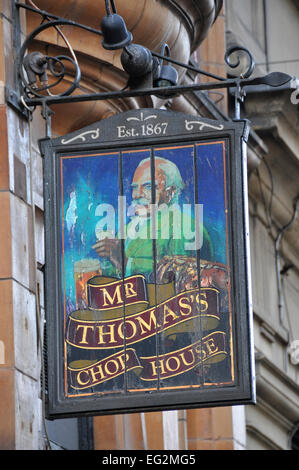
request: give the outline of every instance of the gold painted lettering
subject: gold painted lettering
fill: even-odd
[[[122,370],[125,370],[125,361],[128,362],[129,360],[129,354],[122,354],[117,357],[118,361],[119,360]]]
[[[82,334],[82,338],[79,344],[88,344],[87,337],[87,333],[88,329],[91,329],[93,332],[94,327],[90,325],[80,324],[77,327],[77,331],[82,328],[83,330]]]
[[[97,326],[99,339],[98,340],[98,344],[107,344],[107,341],[103,338],[107,336],[109,338],[108,343],[109,344],[118,342],[115,339],[115,333],[114,328],[115,330],[115,325],[113,324],[110,325],[109,325],[106,327],[110,330],[105,332],[103,330],[104,326],[103,325]]]
[[[137,317],[136,320],[139,324],[141,331],[141,335],[145,334],[146,332],[153,331],[153,333],[156,329],[157,324],[156,320],[155,309],[151,310],[150,315],[149,323],[146,322],[143,317]],[[144,330],[143,328],[144,326]]]
[[[103,306],[106,306],[118,304],[122,304],[121,289],[121,285],[118,285],[115,289],[114,294],[115,295],[111,296],[106,288],[101,289],[103,296],[104,301]],[[116,298],[118,300],[115,302]]]
[[[180,360],[175,356],[171,356],[171,357],[167,359],[166,364],[166,368],[171,372],[176,372],[180,367]],[[170,365],[170,363],[171,361],[176,363],[173,369]]]
[[[196,345],[194,349],[195,349],[195,352],[198,357],[199,362],[200,361],[204,361],[206,359],[206,355],[207,355],[205,350],[203,348],[202,350],[201,344],[197,344],[199,345]]]
[[[133,283],[129,282],[127,282],[124,284],[125,290],[125,294],[126,298],[134,297],[137,296],[137,292],[134,290],[134,286]]]
[[[218,346],[216,346],[214,342],[214,338],[211,338],[204,342],[204,343],[206,346],[209,354],[212,354],[218,351]]]
[[[124,339],[124,328],[125,330],[126,336],[126,340],[128,340],[132,339],[136,335],[137,329],[135,322],[131,320],[126,320],[126,321],[121,323],[118,328],[118,334],[121,339]],[[129,337],[128,330],[128,325],[130,325],[132,330],[132,332],[130,336]],[[125,329],[124,327],[125,324]]]
[[[192,309],[191,304],[183,302],[185,301],[189,302],[189,298],[187,297],[182,297],[179,299],[179,303],[180,309],[181,307],[180,314],[183,316],[188,316],[192,313]],[[187,312],[185,312],[181,309],[187,309]]]
[[[181,358],[184,365],[187,366],[193,365],[195,361],[194,353],[193,352],[191,348],[190,350],[184,351],[184,352],[179,354],[179,355]],[[187,354],[191,354],[192,358],[191,362],[187,362],[185,358],[186,353]]]
[[[117,361],[115,360],[108,360],[104,365],[104,370],[105,368],[106,375],[113,375],[117,373],[119,369],[119,365]],[[114,370],[110,371],[108,365],[111,364],[112,364],[114,368]]]
[[[103,371],[102,366],[101,364],[98,365],[90,369],[89,369],[91,377],[92,377],[92,382],[97,382],[100,380],[101,380],[105,379],[105,375]],[[100,375],[100,378],[96,377],[99,375]]]
[[[175,314],[176,313],[172,311],[166,303],[164,306],[164,325],[168,323],[167,319],[169,316],[172,317],[172,320],[175,320],[179,318],[179,316]]]
[[[165,370],[164,362],[165,361],[161,360],[158,361],[159,363],[157,367],[157,362],[156,360],[149,362],[152,367],[152,377],[157,376],[157,370],[159,366],[159,368],[162,374],[165,374],[166,371]]]
[[[89,382],[89,378],[85,383],[81,378],[81,374],[84,373],[88,375],[89,375],[88,372],[89,371],[84,370],[80,371],[77,375],[77,383],[78,381],[79,385],[84,386],[88,384]]]
[[[202,299],[201,297],[200,300],[200,308],[201,312],[206,312],[208,309],[208,303],[207,301]],[[202,298],[203,296],[205,300],[207,298],[207,296],[206,292],[201,292],[200,295]]]

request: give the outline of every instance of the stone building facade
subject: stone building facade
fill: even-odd
[[[299,413],[299,372],[295,346],[299,340],[298,302],[299,298],[299,218],[296,213],[296,198],[299,193],[299,169],[298,104],[292,87],[284,87],[273,92],[264,87],[247,94],[241,113],[253,123],[248,146],[248,162],[251,232],[251,251],[257,391],[257,405],[201,409],[46,421],[40,377],[44,343],[44,250],[42,158],[39,153],[38,140],[46,135],[46,126],[39,109],[34,110],[32,121],[25,120],[11,104],[8,94],[16,88],[15,64],[16,58],[15,13],[12,0],[2,0],[0,31],[0,133],[1,137],[0,160],[0,260],[0,449],[7,449],[198,449],[288,449],[295,445]],[[236,44],[248,47],[257,59],[256,74],[276,70],[299,76],[299,61],[295,61],[298,36],[299,10],[297,1],[226,0],[225,4],[220,0],[175,1],[171,0],[116,1],[119,14],[123,16],[135,42],[159,53],[162,42],[168,42],[173,58],[185,63],[193,61],[206,71],[225,77],[227,73],[224,63],[225,46]],[[58,136],[121,112],[144,107],[159,107],[217,119],[230,119],[231,97],[222,90],[207,93],[195,92],[166,101],[153,97],[144,97],[59,105],[53,106],[51,135]],[[121,67],[119,51],[108,51],[102,48],[100,38],[91,33],[64,25],[61,29],[71,45],[79,61],[82,73],[81,88],[75,93],[98,92],[120,90],[125,86],[127,77]],[[105,12],[105,2],[101,0],[54,1],[50,0],[26,0],[26,4],[98,29]],[[69,53],[64,37],[52,27],[39,35],[31,48],[50,55]],[[41,18],[35,13],[20,9],[21,40],[40,24]],[[178,68],[180,84],[208,79]],[[67,86],[72,77],[71,69],[57,90]],[[282,39],[277,33],[283,30]]]
[[[299,220],[297,216],[299,187],[298,160],[299,151],[298,126],[298,81],[294,80],[293,86],[270,91],[265,87],[255,89],[247,95],[243,111],[259,139],[259,150],[255,168],[249,170],[252,280],[253,292],[254,329],[256,356],[257,406],[246,408],[247,447],[257,449],[287,449],[295,445],[299,414],[298,385],[298,362],[295,356],[298,345],[298,285],[298,244]],[[299,70],[298,54],[295,44],[298,40],[299,4],[291,1],[239,2],[231,0],[226,3],[226,37],[228,44],[237,43],[250,48],[256,60],[256,75],[280,70],[298,78]]]

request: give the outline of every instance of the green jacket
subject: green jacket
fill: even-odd
[[[142,274],[147,275],[153,272],[153,248],[154,244],[151,235],[152,228],[150,219],[145,219],[137,233],[137,237],[130,238],[130,232],[133,223],[131,221],[127,226],[127,238],[125,241],[125,252],[127,259],[126,276],[134,274]],[[170,211],[169,224],[169,232],[167,229],[166,224],[162,225],[162,217],[160,211],[157,218],[156,237],[156,260],[157,264],[164,256],[178,255],[189,256],[196,256],[196,251],[188,249],[188,245],[195,239],[187,239],[184,235],[183,223],[177,224],[176,216],[181,218],[181,213]],[[207,230],[203,226],[203,243],[200,252],[201,259],[209,260],[213,260],[213,246]],[[184,215],[184,223],[188,225],[194,234],[194,219]]]

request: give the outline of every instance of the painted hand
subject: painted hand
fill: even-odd
[[[109,238],[105,238],[102,240],[100,240],[95,244],[91,247],[95,250],[99,257],[104,258],[108,258],[115,268],[119,271],[121,270],[122,261],[121,245],[121,241],[117,239],[113,238],[113,239]]]

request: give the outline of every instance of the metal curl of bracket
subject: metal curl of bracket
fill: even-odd
[[[49,28],[61,25],[69,25],[76,26],[80,28],[86,29],[84,25],[76,24],[71,21],[61,19],[61,20],[50,21],[37,27],[25,40],[21,48],[18,63],[18,71],[23,88],[24,94],[29,98],[35,97],[38,98],[43,98],[44,96],[43,92],[48,91],[56,87],[63,79],[66,73],[66,68],[63,62],[66,61],[70,62],[74,67],[75,71],[74,78],[70,86],[64,91],[56,95],[58,97],[68,96],[79,86],[81,78],[81,71],[77,61],[70,57],[65,55],[60,55],[56,57],[44,56],[41,53],[39,57],[36,57],[35,67],[30,66],[35,74],[43,77],[40,88],[36,85],[36,81],[28,79],[28,58],[29,54],[25,56],[30,44],[40,33]],[[58,79],[53,83],[49,85],[46,75],[47,70],[51,73],[53,77]],[[57,64],[59,68],[57,71]]]
[[[45,96],[39,92],[48,91],[51,89],[56,87],[64,78],[66,73],[66,68],[63,61],[67,61],[71,62],[74,67],[76,71],[76,75],[74,80],[71,84],[68,89],[55,96],[67,96],[71,94],[78,86],[80,82],[81,77],[81,73],[80,69],[75,61],[71,58],[67,56],[62,55],[54,57],[50,56],[45,56],[47,63],[47,70],[49,70],[53,77],[58,78],[54,83],[48,84],[48,82],[40,87],[36,88],[27,84],[26,87],[28,92],[36,97],[40,97]],[[60,71],[54,68],[58,65],[60,67]]]
[[[22,45],[18,42],[19,53],[15,64],[17,75],[18,90],[11,89],[7,91],[7,101],[21,113],[25,110],[32,112],[36,106],[42,106],[44,116],[48,117],[51,113],[50,106],[56,104],[81,102],[155,95],[161,94],[164,98],[170,95],[182,94],[194,91],[205,91],[221,89],[230,89],[235,99],[234,119],[240,119],[241,104],[246,96],[246,88],[259,85],[272,87],[289,86],[295,77],[279,72],[273,72],[265,76],[251,77],[255,67],[254,59],[249,50],[244,47],[235,45],[227,50],[224,58],[227,65],[230,69],[237,69],[241,64],[241,58],[247,55],[248,65],[242,73],[231,74],[229,78],[216,75],[201,69],[191,63],[186,64],[172,58],[169,53],[165,55],[168,45],[164,45],[160,54],[154,51],[150,51],[138,44],[126,44],[130,36],[126,29],[125,24],[122,25],[120,41],[125,35],[125,47],[123,40],[118,43],[113,42],[111,48],[111,37],[106,38],[103,32],[92,27],[59,17],[45,11],[34,8],[27,4],[15,1],[16,8],[23,8],[42,16],[42,23],[33,31],[29,34]],[[72,56],[60,55],[56,57],[45,56],[40,52],[28,52],[32,41],[41,33],[49,28],[59,29],[59,27],[64,25],[77,27],[105,38],[107,49],[120,48],[122,47],[129,57],[138,60],[137,52],[143,51],[140,55],[142,60],[144,59],[144,50],[149,58],[145,65],[152,64],[152,69],[147,70],[149,74],[145,74],[145,68],[141,66],[142,74],[135,70],[127,71],[133,85],[120,90],[86,94],[82,93],[74,94],[72,92],[80,87],[81,71],[75,54],[71,46],[62,33],[61,34]],[[197,82],[189,84],[178,85],[176,80],[170,80],[175,73],[169,73],[171,64],[213,79],[213,81]],[[69,88],[55,95],[55,87],[65,78],[66,74],[74,76]],[[108,18],[111,20],[111,11],[116,12],[114,0],[105,0]],[[157,80],[155,75],[157,71],[153,65],[160,64],[160,69],[164,68],[162,78],[168,80]],[[138,82],[138,76],[149,76],[142,83]],[[48,72],[53,76],[50,84],[48,81]],[[169,64],[162,67],[164,61]],[[68,61],[69,69],[65,66]],[[41,84],[36,84],[38,79]],[[135,51],[135,58],[132,52]]]
[[[239,46],[233,46],[229,48],[228,48],[225,54],[225,61],[228,66],[233,69],[235,69],[239,67],[241,63],[241,53],[245,53],[249,59],[249,64],[247,70],[240,75],[240,78],[249,78],[252,74],[255,68],[255,62],[253,57],[249,50],[247,48]],[[234,54],[234,59],[237,54],[237,58],[236,62],[232,62],[232,57]]]

